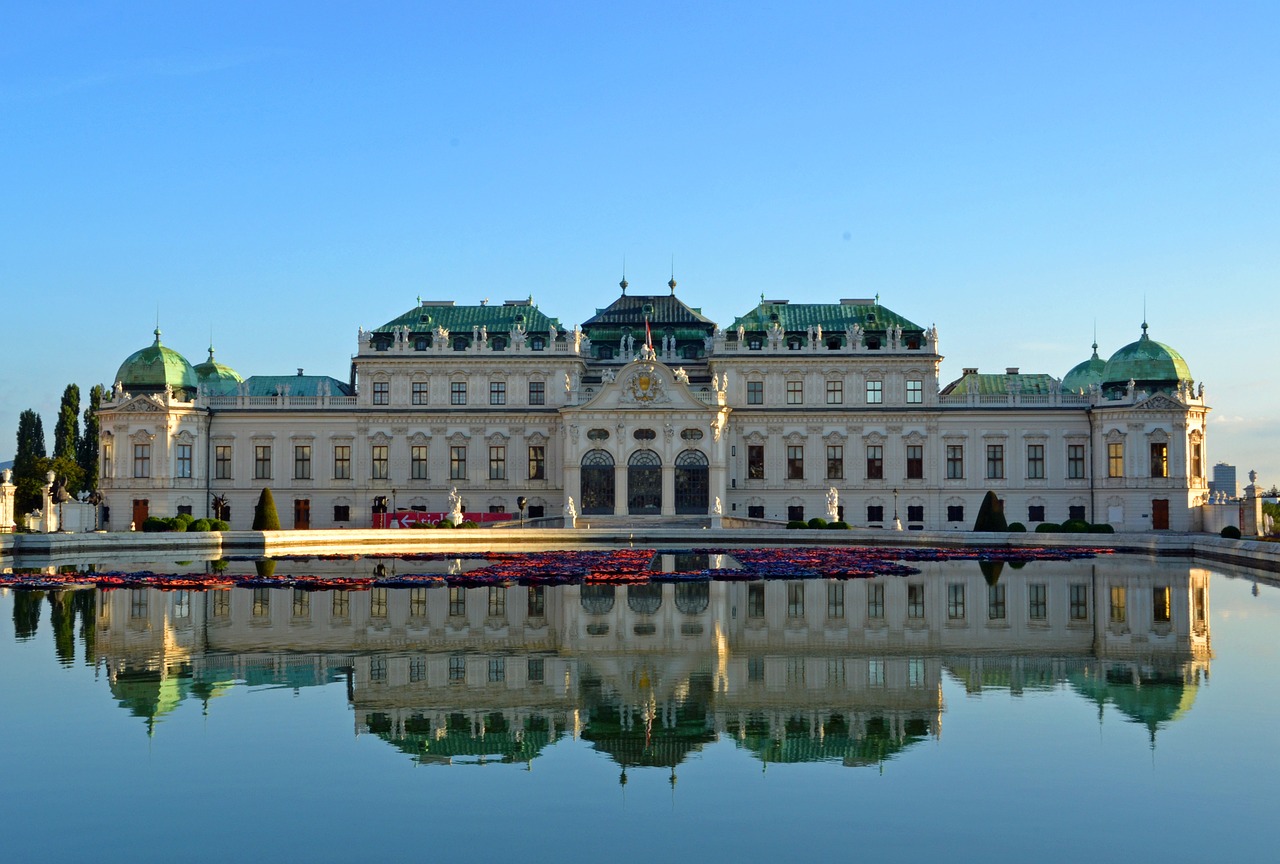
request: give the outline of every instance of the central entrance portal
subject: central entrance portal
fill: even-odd
[[[661,513],[662,480],[661,475],[661,459],[653,450],[638,450],[630,457],[627,470],[628,478],[628,514],[633,515],[657,515]]]
[[[707,514],[709,505],[708,461],[706,455],[697,450],[684,450],[675,459],[675,510],[677,514]]]
[[[615,467],[613,457],[607,451],[596,449],[588,452],[582,459],[580,477],[580,512],[585,515],[612,515],[614,511],[615,481],[614,476]]]

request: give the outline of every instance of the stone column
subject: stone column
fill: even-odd
[[[7,469],[0,474],[0,532],[12,532],[16,529],[15,517],[16,495],[16,487],[12,480],[12,471]]]
[[[46,484],[42,491],[42,516],[40,521],[39,530],[44,533],[51,533],[58,530],[58,522],[54,508],[52,494],[52,488],[55,478],[55,473],[51,471],[46,474]]]
[[[675,516],[675,511],[674,497],[675,493],[674,472],[674,465],[670,459],[665,459],[661,468],[661,516]]]

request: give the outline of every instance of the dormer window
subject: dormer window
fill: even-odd
[[[414,350],[419,351],[427,351],[430,343],[426,337],[416,337],[414,343]]]
[[[788,350],[797,351],[802,349],[802,340],[798,337],[795,336],[788,338],[787,343]]]
[[[598,358],[602,360],[611,360],[614,356],[614,350],[612,345],[598,345]]]
[[[502,337],[496,337],[490,340],[493,351],[504,351],[506,347],[506,340]]]
[[[881,342],[879,337],[871,336],[866,337],[866,346],[868,350],[879,350],[881,346]]]
[[[538,351],[544,350],[545,346],[545,339],[541,336],[534,336],[530,341],[531,350]]]
[[[453,342],[453,350],[459,352],[467,350],[468,344],[468,339],[464,336],[456,336]]]
[[[829,338],[826,341],[826,346],[828,350],[833,351],[839,350],[841,346],[841,341],[838,336]]]

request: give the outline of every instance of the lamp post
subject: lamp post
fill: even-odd
[[[898,491],[895,487],[893,490],[894,498],[894,515],[893,526],[895,531],[899,531],[903,530],[902,527],[898,512]]]
[[[527,505],[527,499],[524,495],[517,498],[517,504],[520,520],[520,527],[523,528],[524,513]]]

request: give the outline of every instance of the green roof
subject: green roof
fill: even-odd
[[[1140,339],[1121,348],[1107,361],[1103,374],[1102,384],[1105,390],[1114,391],[1127,388],[1128,381],[1133,380],[1138,387],[1144,389],[1159,389],[1173,386],[1182,381],[1190,382],[1192,378],[1188,365],[1178,352],[1168,346],[1150,339],[1147,333],[1148,325],[1144,322]]]
[[[1101,385],[1106,362],[1100,358],[1097,352],[1097,345],[1096,341],[1093,345],[1093,352],[1091,357],[1073,367],[1064,377],[1062,381],[1062,386],[1064,390],[1075,393],[1087,392],[1092,385]]]
[[[692,330],[699,336],[709,333],[715,326],[715,322],[703,315],[700,309],[689,306],[675,296],[674,292],[668,295],[633,295],[623,294],[607,307],[596,310],[596,314],[583,323],[583,329],[590,333],[616,331],[627,329],[642,330],[647,319],[653,331],[672,329],[679,335],[680,330]]]
[[[942,388],[941,395],[1007,395],[1011,392],[1034,395],[1042,395],[1052,393],[1051,386],[1055,379],[1048,374],[982,374],[974,372],[969,372]]]
[[[161,330],[157,327],[154,332],[155,340],[153,344],[131,354],[121,365],[116,373],[115,380],[121,383],[126,390],[161,390],[167,385],[176,390],[188,390],[194,392],[198,381],[196,371],[181,354],[162,345],[160,340]]]
[[[204,362],[193,367],[201,384],[217,381],[227,381],[239,384],[243,379],[233,368],[214,361],[214,349],[211,344],[208,350],[208,359]]]
[[[470,334],[472,328],[486,327],[489,333],[509,333],[518,323],[529,333],[547,333],[553,324],[559,331],[564,329],[559,320],[545,315],[530,301],[521,301],[496,305],[479,305],[457,306],[447,300],[440,303],[428,302],[422,303],[383,325],[374,329],[374,333],[386,333],[406,327],[413,333],[430,333],[439,325],[454,334]]]
[[[352,396],[353,392],[348,384],[332,377],[313,375],[256,375],[242,381],[248,388],[248,395],[253,397],[276,396],[278,387],[288,386],[290,397],[315,397],[320,395],[320,382],[328,382],[327,392],[329,396]],[[206,391],[211,395],[220,396],[237,396],[240,391],[241,381],[229,379],[211,379],[204,383]]]
[[[747,331],[761,331],[770,329],[775,321],[787,332],[805,332],[810,327],[822,326],[824,330],[843,333],[846,327],[858,324],[865,331],[883,331],[891,327],[901,327],[904,331],[922,333],[924,328],[876,302],[849,302],[822,304],[798,304],[763,301],[746,314],[735,319],[728,329],[735,332],[740,325]]]

